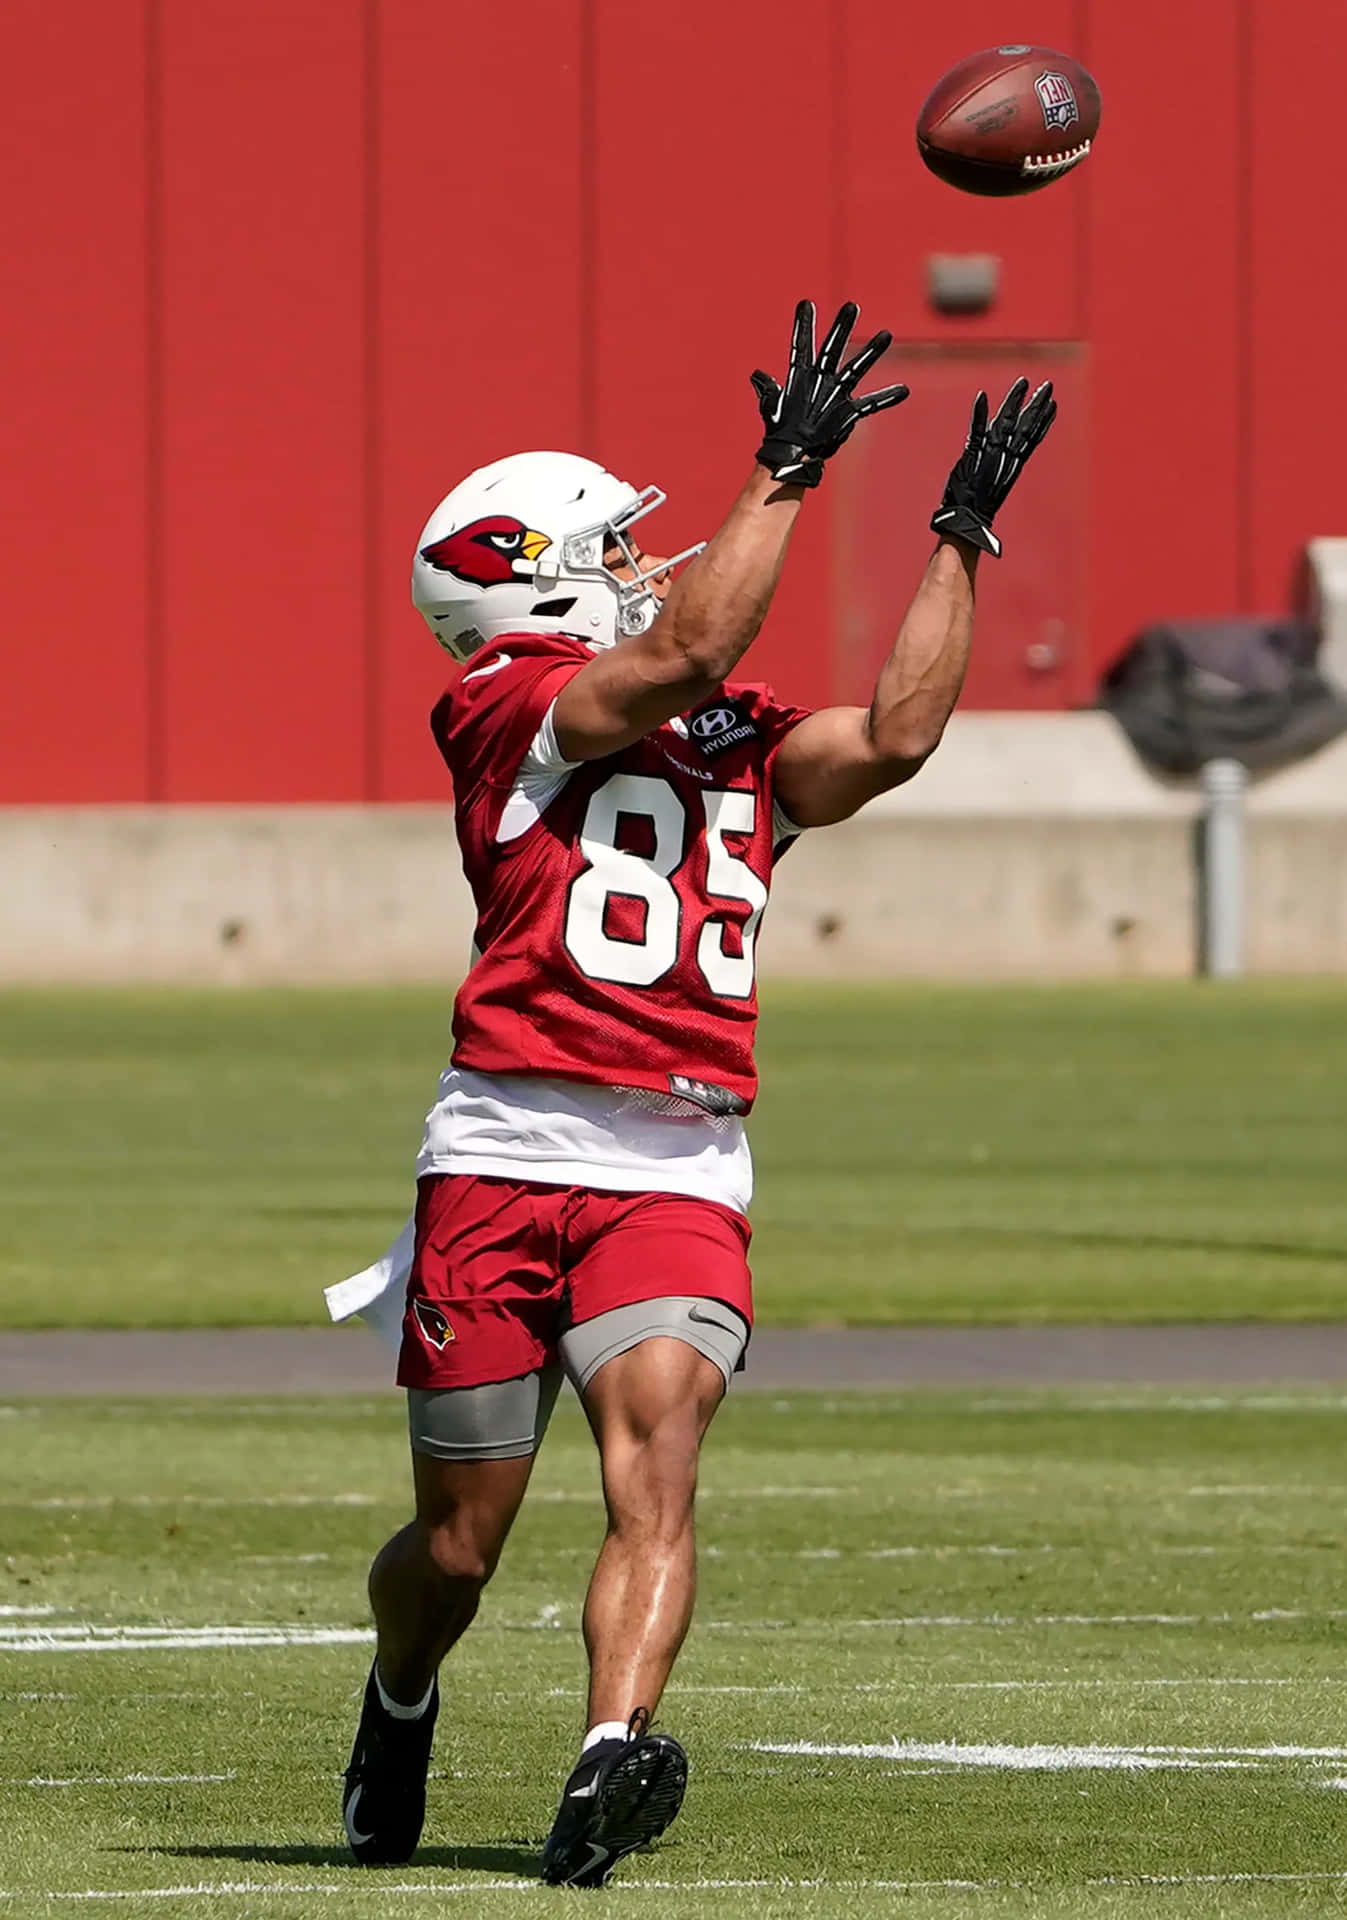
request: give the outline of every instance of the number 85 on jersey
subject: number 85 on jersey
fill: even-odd
[[[694,960],[708,988],[715,996],[743,1000],[754,997],[755,934],[769,895],[766,883],[726,845],[726,837],[753,836],[757,823],[758,796],[748,789],[705,789],[683,800],[670,782],[657,776],[620,771],[609,778],[589,798],[578,840],[588,867],[570,883],[562,939],[572,961],[587,978],[629,986],[650,987],[676,967],[682,945],[685,911],[700,915]],[[636,853],[621,845],[623,817],[646,826],[647,853]],[[618,903],[636,903],[635,938],[631,912],[621,914],[625,938],[613,933],[614,907]],[[704,885],[697,873],[697,841],[704,843]],[[704,818],[692,821],[695,839],[688,840],[689,812],[699,805]],[[726,911],[731,904],[748,913]]]

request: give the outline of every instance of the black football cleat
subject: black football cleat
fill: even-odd
[[[543,1853],[541,1877],[548,1884],[587,1888],[603,1887],[621,1858],[659,1838],[677,1815],[685,1793],[689,1765],[683,1748],[670,1735],[649,1733],[649,1713],[643,1707],[633,1713],[626,1738],[599,1742],[582,1756],[566,1783],[561,1804]]]
[[[365,1691],[360,1720],[345,1777],[342,1810],[347,1841],[357,1863],[363,1866],[403,1864],[410,1860],[419,1841],[425,1814],[426,1781],[439,1698],[437,1684],[425,1713],[415,1720],[401,1720],[387,1713],[380,1700],[372,1667]]]

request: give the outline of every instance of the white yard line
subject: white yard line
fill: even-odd
[[[942,1691],[974,1693],[1076,1691],[1118,1691],[1193,1688],[1225,1690],[1347,1687],[1347,1676],[1309,1673],[1303,1676],[1211,1676],[1132,1678],[1013,1679],[990,1681],[952,1681],[925,1677],[874,1682],[834,1682],[739,1684],[670,1683],[670,1695],[770,1697],[812,1693],[874,1695]],[[102,1639],[88,1646],[45,1642],[39,1647],[7,1647],[0,1640],[0,1651],[139,1651],[178,1648],[329,1644],[329,1640],[277,1639],[182,1640],[177,1637],[152,1642]],[[0,1690],[0,1700],[15,1702],[67,1701],[80,1696],[69,1692]],[[535,1697],[536,1689],[505,1690],[490,1689],[493,1700],[529,1699]],[[139,1699],[170,1700],[197,1699],[204,1696],[190,1693],[152,1693],[132,1696]],[[550,1699],[583,1699],[584,1689],[559,1687],[546,1690]],[[351,1645],[374,1635],[351,1630]]]
[[[842,1761],[933,1761],[956,1770],[973,1766],[989,1766],[1001,1772],[1227,1772],[1249,1768],[1273,1753],[1227,1753],[1222,1749],[1156,1749],[1152,1747],[1060,1747],[1056,1745],[977,1745],[957,1740],[889,1740],[882,1745],[808,1740],[754,1741],[743,1750],[749,1753],[781,1753],[807,1759],[838,1759]],[[1345,1748],[1333,1758],[1347,1759]]]
[[[856,1680],[844,1683],[840,1690],[857,1693],[930,1692],[963,1693],[1064,1693],[1137,1688],[1175,1688],[1179,1686],[1210,1686],[1217,1689],[1232,1686],[1304,1686],[1309,1689],[1324,1686],[1347,1686],[1347,1676],[1336,1674],[1306,1674],[1293,1679],[1288,1676],[1231,1676],[1227,1674],[1196,1674],[1156,1680],[1133,1680],[1119,1673],[1108,1680]],[[825,1680],[800,1688],[800,1692],[821,1693],[838,1692]]]
[[[256,1554],[241,1556],[242,1564],[264,1565],[316,1564],[329,1562],[334,1556],[327,1552],[307,1552],[305,1553],[271,1554]]]
[[[955,1681],[926,1678],[872,1682],[828,1682],[721,1685],[671,1682],[667,1690],[670,1695],[738,1695],[764,1697],[821,1693],[867,1695],[943,1691],[975,1693],[1073,1691],[1116,1691],[1193,1688],[1228,1689],[1314,1689],[1347,1686],[1347,1677],[1307,1674],[1302,1677],[1206,1677],[1075,1679],[1019,1679],[992,1681]],[[583,1688],[557,1688],[548,1690],[548,1697],[578,1699],[585,1697]],[[496,1695],[526,1699],[534,1696],[525,1689],[516,1695]]]
[[[1119,1745],[983,1744],[954,1741],[925,1742],[895,1738],[884,1744],[835,1744],[800,1741],[749,1743],[743,1751],[816,1758],[832,1757],[903,1762],[936,1762],[954,1769],[985,1768],[1006,1771],[1068,1771],[1087,1770],[1136,1771],[1185,1770],[1212,1771],[1247,1769],[1272,1760],[1335,1761],[1347,1760],[1347,1748],[1269,1745],[1264,1747]]]
[[[699,1487],[698,1498],[700,1502],[730,1499],[836,1499],[853,1497],[857,1489],[807,1484],[797,1486],[775,1485],[737,1488],[711,1485]],[[531,1503],[571,1504],[575,1503],[596,1504],[601,1496],[596,1487],[593,1491],[550,1489],[532,1493],[528,1497]]]
[[[1278,1485],[1262,1484],[1240,1485],[1214,1484],[1189,1486],[1185,1491],[1188,1497],[1201,1498],[1241,1497],[1268,1497],[1317,1499],[1341,1496],[1347,1489],[1338,1486]]]
[[[1137,1678],[1120,1675],[1107,1678],[1030,1678],[987,1681],[956,1681],[924,1677],[867,1682],[813,1680],[799,1683],[723,1684],[669,1682],[668,1695],[774,1697],[816,1693],[868,1695],[942,1691],[981,1693],[1055,1691],[1117,1691],[1190,1688],[1229,1689],[1315,1689],[1347,1686],[1347,1675],[1306,1674],[1302,1676],[1188,1676]],[[536,1698],[536,1689],[491,1689],[491,1698],[499,1700]],[[546,1690],[546,1697],[557,1699],[583,1699],[586,1691],[580,1687],[554,1687]]]
[[[1337,1393],[1276,1394],[1255,1392],[1247,1394],[1166,1394],[1159,1392],[1149,1396],[1121,1395],[1114,1399],[1106,1395],[1035,1396],[1022,1398],[988,1397],[973,1401],[960,1409],[961,1413],[984,1414],[1032,1414],[1074,1412],[1107,1414],[1124,1412],[1151,1413],[1171,1411],[1205,1413],[1347,1412],[1347,1396]]]
[[[170,1624],[106,1625],[79,1622],[44,1625],[9,1620],[0,1624],[0,1653],[142,1652],[201,1649],[218,1650],[365,1644],[373,1639],[372,1629],[293,1623],[255,1623],[184,1626]],[[702,1624],[706,1630],[725,1633],[790,1632],[805,1634],[932,1629],[1004,1630],[1079,1627],[1236,1625],[1347,1619],[1347,1609],[1266,1608],[1245,1613],[1190,1614],[926,1615],[820,1620],[713,1620]],[[550,1604],[531,1620],[494,1622],[495,1631],[555,1631],[562,1622],[558,1609]]]
[[[0,1653],[66,1653],[155,1652],[171,1650],[228,1650],[262,1648],[349,1645],[373,1642],[373,1629],[261,1624],[237,1626],[175,1627],[72,1626],[16,1633],[0,1630]]]
[[[132,1493],[117,1495],[67,1495],[14,1499],[0,1499],[0,1508],[35,1510],[106,1510],[124,1507],[151,1508],[175,1508],[184,1506],[227,1509],[252,1508],[363,1507],[378,1505],[376,1495],[345,1491],[331,1494],[209,1495],[188,1493],[155,1495]],[[397,1504],[390,1498],[385,1504]]]
[[[997,1558],[1095,1554],[1098,1549],[1086,1543],[1068,1545],[1045,1543],[1007,1544],[974,1542],[966,1543],[909,1544],[873,1549],[825,1546],[808,1549],[736,1549],[731,1552],[715,1546],[702,1548],[702,1557],[764,1560],[793,1559],[809,1561],[941,1559],[965,1556]],[[1220,1542],[1183,1542],[1133,1546],[1133,1557],[1143,1558],[1146,1553],[1167,1557],[1204,1557],[1228,1554],[1279,1556],[1322,1553],[1322,1547],[1316,1544],[1256,1543],[1240,1540]],[[551,1550],[568,1555],[589,1552],[588,1548]]]
[[[164,1899],[285,1896],[301,1895],[358,1898],[358,1890],[351,1885],[349,1874],[344,1882],[268,1882],[252,1881],[200,1882],[136,1889],[23,1892],[16,1890],[0,1891],[0,1900],[44,1900],[50,1902],[133,1901]],[[379,1883],[377,1891],[380,1896],[391,1894],[436,1897],[447,1894],[498,1891],[524,1892],[543,1891],[541,1883],[521,1880],[486,1880],[464,1883],[441,1883],[425,1882]]]
[[[1093,1877],[1082,1883],[1087,1887],[1098,1888],[1140,1886],[1171,1887],[1253,1885],[1347,1884],[1347,1873],[1332,1871],[1306,1871],[1302,1872],[1256,1872],[1180,1875],[1160,1875],[1154,1874]]]
[[[1032,1629],[1065,1626],[1100,1627],[1131,1626],[1179,1627],[1314,1620],[1337,1620],[1347,1618],[1347,1609],[1267,1608],[1248,1612],[1201,1614],[1138,1613],[1134,1614],[926,1615],[816,1620],[714,1620],[701,1623],[704,1629],[726,1632],[776,1631],[831,1634],[844,1630],[894,1630],[936,1628],[961,1629]]]
[[[967,1544],[905,1545],[875,1549],[856,1550],[862,1558],[880,1560],[971,1555],[994,1557],[1009,1557],[1030,1554],[1050,1555],[1065,1552],[1086,1550],[1049,1544],[1009,1545],[990,1543],[965,1543]]]
[[[717,1487],[713,1484],[699,1493],[699,1498],[725,1499],[758,1498],[849,1498],[862,1489],[820,1485],[766,1485],[754,1487]]]
[[[950,1891],[977,1893],[1048,1888],[1049,1882],[1012,1879],[954,1879],[891,1880],[881,1879],[701,1879],[681,1881],[628,1880],[611,1883],[606,1893],[638,1898],[654,1893],[690,1893],[706,1891],[837,1892],[891,1892],[901,1894]],[[233,1897],[303,1896],[355,1897],[348,1878],[343,1882],[202,1882],[150,1888],[54,1892],[0,1890],[0,1900],[74,1902]],[[1183,1875],[1108,1875],[1062,1884],[1058,1890],[1069,1893],[1073,1886],[1088,1889],[1257,1885],[1346,1885],[1347,1871],[1308,1871],[1300,1872],[1241,1872]],[[460,1881],[379,1881],[378,1894],[427,1898],[498,1891],[551,1898],[552,1890],[532,1879]]]
[[[15,1779],[5,1783],[32,1788],[77,1788],[86,1786],[121,1785],[213,1784],[228,1782],[237,1777],[233,1770],[224,1773],[210,1774],[161,1774],[131,1773],[118,1776],[90,1776],[63,1778],[37,1776],[24,1779]]]
[[[780,1560],[823,1561],[863,1560],[883,1561],[970,1556],[995,1558],[1028,1557],[1094,1553],[1095,1549],[1084,1543],[1068,1545],[1045,1543],[1012,1544],[971,1542],[906,1544],[872,1549],[826,1545],[808,1549],[723,1547],[713,1544],[699,1548],[703,1560],[765,1561]],[[1216,1543],[1178,1543],[1134,1548],[1135,1557],[1148,1550],[1158,1555],[1203,1556],[1225,1552],[1278,1554],[1322,1552],[1321,1546],[1251,1545],[1244,1541]],[[539,1558],[593,1556],[590,1545],[535,1550]]]
[[[260,1495],[160,1494],[129,1493],[120,1495],[58,1495],[13,1499],[0,1497],[0,1508],[41,1511],[106,1510],[127,1507],[163,1508],[196,1507],[229,1509],[240,1508],[366,1507],[397,1504],[393,1497],[349,1491],[330,1494],[291,1493]],[[705,1487],[698,1496],[703,1501],[754,1499],[833,1499],[847,1497],[855,1490],[813,1485],[787,1486],[771,1485],[747,1488]],[[596,1506],[601,1502],[598,1487],[588,1491],[544,1490],[530,1495],[532,1504],[581,1504]]]

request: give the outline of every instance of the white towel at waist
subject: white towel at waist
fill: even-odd
[[[364,1270],[324,1289],[324,1295],[331,1319],[337,1323],[358,1314],[395,1352],[400,1348],[407,1281],[411,1270],[414,1248],[414,1217],[409,1217],[396,1239],[382,1257]]]

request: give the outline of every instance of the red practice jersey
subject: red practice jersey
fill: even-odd
[[[531,634],[504,637],[480,654],[432,712],[432,730],[455,783],[457,837],[477,908],[476,959],[456,998],[454,1064],[485,1073],[539,1075],[649,1090],[717,1112],[746,1112],[755,1095],[756,937],[775,858],[793,831],[773,806],[772,773],[776,749],[807,710],[780,705],[766,686],[727,683],[716,696],[619,753],[520,785],[521,770],[562,687],[594,654],[578,639]]]

